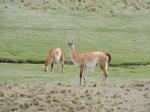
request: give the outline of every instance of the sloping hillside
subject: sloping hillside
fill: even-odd
[[[56,47],[60,47],[64,49],[66,53],[66,60],[70,62],[69,52],[67,42],[68,37],[71,38],[75,38],[75,46],[78,52],[81,53],[88,50],[92,50],[106,52],[111,52],[113,56],[112,64],[136,63],[140,63],[142,62],[146,63],[150,62],[150,52],[148,47],[150,44],[150,21],[149,23],[150,15],[150,4],[149,0],[96,0],[32,0],[0,0],[0,38],[1,42],[0,47],[0,57],[1,61],[10,61],[16,62],[20,61],[37,62],[44,62],[46,56],[51,48]]]

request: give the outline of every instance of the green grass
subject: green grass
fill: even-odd
[[[15,61],[24,60],[30,62],[44,62],[46,56],[51,48],[60,47],[64,49],[66,53],[66,57],[65,60],[70,61],[69,50],[67,45],[67,41],[68,37],[75,38],[75,47],[79,53],[90,50],[106,52],[110,52],[113,57],[111,64],[138,63],[142,62],[145,63],[150,62],[150,51],[148,46],[150,45],[150,26],[149,17],[150,19],[148,0],[144,0],[139,2],[135,0],[131,2],[128,0],[123,1],[109,0],[100,0],[96,2],[92,0],[79,2],[72,2],[69,0],[66,3],[62,0],[58,1],[52,0],[42,0],[44,1],[37,0],[36,2],[28,0],[6,0],[4,1],[0,1],[0,38],[1,42],[0,47],[0,60],[3,61],[11,60]],[[91,7],[97,10],[92,11]],[[139,11],[136,7],[140,7]]]
[[[52,72],[48,71],[48,72],[43,71],[44,67],[44,65],[42,64],[14,64],[0,63],[0,82],[7,83],[26,84],[30,83],[35,84],[40,84],[45,83],[52,84],[56,84],[60,83],[64,85],[78,85],[79,83],[79,68],[74,66],[75,65],[66,65],[65,68],[65,72],[63,73],[58,73],[57,74],[56,69],[58,67],[54,66],[54,71]],[[149,81],[150,77],[149,72],[150,65],[146,65],[148,66],[129,66],[131,67],[126,66],[114,67],[109,67],[108,70],[109,75],[107,83],[109,85],[115,85],[128,84],[140,82],[145,81]],[[89,71],[87,71],[87,77],[86,75],[87,84],[90,85],[95,84],[100,85],[102,81],[102,77],[101,72],[97,66],[93,72]]]

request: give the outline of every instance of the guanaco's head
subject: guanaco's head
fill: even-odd
[[[74,37],[71,41],[68,37],[68,44],[69,48],[75,47],[74,46]]]

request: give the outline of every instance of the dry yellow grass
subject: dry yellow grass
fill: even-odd
[[[13,110],[18,111],[22,111],[26,110],[27,112],[30,111],[48,111],[69,112],[71,111],[76,112],[96,112],[103,111],[107,112],[118,111],[125,111],[130,112],[128,111],[136,112],[141,110],[142,111],[147,111],[149,108],[149,102],[150,94],[149,96],[150,85],[150,81],[145,82],[137,83],[136,83],[124,86],[123,88],[119,87],[108,87],[110,86],[102,87],[93,87],[93,85],[79,86],[58,85],[58,84],[54,85],[42,84],[37,84],[31,85],[33,84],[19,85],[14,85],[10,83],[1,83],[0,102],[0,111],[11,111]],[[10,86],[13,88],[9,89],[6,88]],[[142,91],[137,90],[142,88]],[[132,94],[135,93],[137,94]]]

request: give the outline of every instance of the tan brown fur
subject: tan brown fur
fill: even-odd
[[[108,63],[110,62],[112,58],[110,53],[94,52],[90,51],[80,54],[77,53],[75,48],[74,45],[74,40],[71,42],[68,38],[68,45],[70,49],[70,53],[71,59],[75,65],[79,66],[80,68],[80,85],[82,81],[82,77],[84,78],[84,82],[86,85],[85,73],[85,69],[94,69],[94,68],[98,62],[98,66],[99,65],[101,70],[102,70],[103,77],[102,86],[105,86],[108,75],[107,70]]]
[[[45,67],[44,71],[48,71],[48,65],[51,64],[51,72],[53,69],[54,63],[57,62],[58,63],[58,67],[57,72],[59,72],[59,65],[61,62],[62,68],[62,74],[64,71],[64,59],[65,53],[63,49],[59,48],[54,48],[52,49],[51,49],[45,61]]]

